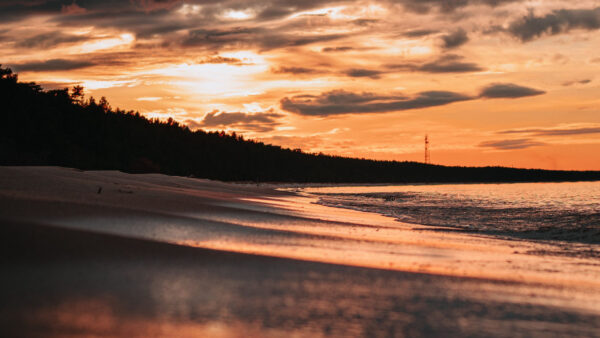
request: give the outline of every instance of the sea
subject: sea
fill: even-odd
[[[435,231],[452,231],[473,233],[505,238],[527,239],[545,241],[571,242],[595,244],[600,244],[600,182],[566,182],[562,183],[443,184],[413,185],[389,185],[312,187],[303,189],[304,192],[318,197],[318,204],[334,207],[351,209],[390,216],[399,221]]]

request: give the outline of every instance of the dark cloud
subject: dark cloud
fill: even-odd
[[[354,93],[341,90],[334,90],[317,96],[307,95],[296,96],[291,98],[285,97],[280,102],[282,109],[297,114],[311,116],[325,116],[356,113],[377,113],[415,109],[439,106],[472,99],[471,97],[458,93],[443,91],[432,91],[422,92],[413,97],[407,97],[398,95],[394,96],[386,96],[376,95],[372,93]]]
[[[197,63],[202,64],[222,64],[241,65],[247,65],[244,61],[238,58],[225,57],[217,55],[218,56],[211,56],[203,58]]]
[[[344,0],[305,0],[301,1],[293,0],[250,0],[246,1],[234,0],[213,1],[209,0],[79,0],[23,0],[17,1],[5,0],[0,3],[0,16],[17,19],[21,17],[42,14],[80,14],[85,12],[110,11],[114,13],[123,13],[129,11],[136,11],[149,13],[154,12],[165,12],[174,10],[183,4],[197,4],[202,6],[202,12],[214,16],[223,13],[226,9],[243,10],[251,10],[257,13],[257,20],[263,21],[268,20],[278,20],[299,12],[325,7],[348,1]],[[449,12],[473,4],[483,4],[491,6],[495,6],[518,0],[387,0],[393,3],[397,3],[412,11],[421,12],[427,12],[434,9],[444,12]],[[368,25],[378,21],[373,19],[358,19],[351,22],[358,25]]]
[[[294,47],[307,45],[315,43],[324,42],[335,40],[345,37],[345,35],[341,34],[310,35],[284,34],[278,35],[267,35],[258,40],[259,41],[258,45],[264,50],[280,48],[287,47]]]
[[[278,119],[281,119],[285,115],[270,111],[258,113],[230,112],[224,112],[215,110],[206,114],[202,121],[198,122],[191,120],[186,121],[186,123],[190,128],[194,129],[206,127],[209,128],[229,128],[247,131],[265,132],[273,130],[279,124]]]
[[[281,48],[294,47],[335,40],[346,36],[346,34],[324,34],[310,25],[301,30],[286,26],[292,21],[306,21],[311,19],[299,18],[282,22],[275,20],[292,14],[321,7],[342,1],[334,0],[323,1],[313,0],[300,1],[284,0],[227,0],[221,1],[199,0],[29,0],[18,1],[6,0],[0,2],[0,22],[8,22],[38,15],[46,15],[50,24],[60,26],[65,33],[61,36],[38,36],[34,39],[12,38],[15,43],[20,43],[21,47],[32,47],[47,48],[63,43],[81,41],[65,34],[73,27],[89,27],[114,29],[134,34],[136,38],[136,47],[150,47],[150,43],[143,39],[152,39],[153,48],[162,50],[183,47],[189,50],[195,48],[216,51],[224,49],[242,49],[255,48],[263,51]],[[257,17],[235,22],[222,16],[231,10],[248,11],[258,13]],[[241,23],[246,27],[234,26]]]
[[[129,0],[141,8],[146,11],[153,11],[160,10],[171,9],[183,3],[183,0]]]
[[[10,65],[17,71],[30,71],[34,72],[53,71],[62,71],[78,69],[90,67],[96,65],[92,62],[88,61],[84,61],[61,59],[52,59],[44,61],[38,61],[15,64]]]
[[[188,47],[195,46],[200,46],[212,48],[237,47],[245,47],[256,46],[264,50],[269,50],[278,48],[302,46],[314,43],[330,41],[345,37],[341,34],[309,35],[274,33],[266,29],[253,27],[245,28],[241,27],[237,27],[232,29],[216,30],[199,29],[190,31],[187,38],[184,39],[181,44]]]
[[[342,90],[334,90],[316,95],[298,95],[290,98],[286,97],[280,100],[280,105],[283,110],[302,115],[313,116],[325,116],[358,113],[378,113],[425,108],[444,105],[456,102],[472,100],[478,98],[450,91],[423,91],[411,97],[399,95],[377,95],[369,92],[355,93]],[[478,97],[493,98],[515,98],[542,94],[545,92],[512,84],[493,84],[484,88]]]
[[[311,74],[320,73],[320,71],[316,69],[312,68],[300,67],[287,67],[283,66],[283,67],[274,68],[271,70],[273,73],[282,74],[286,73],[289,74]]]
[[[16,21],[28,16],[44,14],[51,14],[60,13],[62,6],[66,4],[66,2],[61,4],[60,2],[52,1],[22,0],[24,1],[4,1],[0,2],[0,22],[7,22]]]
[[[526,16],[513,22],[509,25],[508,32],[524,42],[530,41],[543,35],[555,35],[568,32],[573,29],[595,30],[600,28],[600,7],[592,9],[566,9],[556,10],[544,16],[535,16],[532,11]]]
[[[467,33],[464,29],[461,28],[451,33],[443,36],[442,37],[442,44],[443,48],[450,49],[456,48],[463,45],[469,41]]]
[[[483,88],[480,94],[480,97],[489,98],[517,98],[545,94],[545,91],[543,91],[527,87],[520,86],[515,84],[507,83],[495,83]]]
[[[277,19],[285,17],[290,15],[294,13],[295,9],[292,7],[267,7],[258,14],[258,18],[260,19],[267,20]]]
[[[243,4],[240,9],[251,8],[259,10],[258,18],[262,20],[269,20],[280,19],[301,11],[305,11],[325,6],[329,4],[333,4],[345,1],[343,0],[330,0],[326,1],[320,0],[305,0],[301,1],[293,0],[251,0],[249,1],[233,1],[234,5],[236,3]]]
[[[349,51],[354,49],[353,47],[347,46],[341,46],[339,47],[326,47],[322,49],[322,52],[344,52]]]
[[[568,128],[556,129],[558,128],[550,129],[537,128],[525,129],[520,129],[508,130],[497,132],[500,134],[530,134],[534,136],[568,136],[572,135],[595,134],[600,134],[600,127],[583,127],[581,128]]]
[[[40,15],[57,15],[63,18],[72,17],[81,19],[87,17],[91,18],[111,14],[113,19],[129,15],[132,11],[146,12],[153,7],[160,6],[157,4],[152,4],[151,1],[123,0],[33,0],[8,1],[0,1],[0,21],[8,21],[19,20],[28,17]],[[86,21],[78,21],[85,26]],[[163,1],[156,1],[157,3]]]
[[[368,77],[374,79],[378,79],[381,75],[383,72],[381,71],[369,69],[355,68],[354,69],[350,69],[345,72],[346,75],[350,77]]]
[[[54,47],[61,44],[78,42],[85,41],[91,39],[87,36],[79,35],[72,35],[66,34],[59,32],[53,32],[51,33],[46,33],[37,35],[18,41],[15,45],[22,48],[49,48]]]
[[[434,61],[423,64],[416,69],[423,72],[434,73],[454,73],[475,72],[484,70],[480,66],[474,63],[470,62],[466,62],[462,61],[463,57],[461,56],[450,54],[441,57]]]
[[[437,59],[432,61],[419,64],[415,63],[393,64],[387,65],[388,68],[395,69],[413,71],[418,71],[430,73],[456,73],[475,72],[485,70],[475,63],[463,61],[464,57],[452,54],[446,54],[448,55],[443,55]]]
[[[504,140],[486,141],[479,144],[479,147],[493,148],[499,150],[509,150],[524,149],[532,147],[545,145],[545,143],[536,141],[528,138],[523,139],[514,139]]]
[[[593,80],[590,79],[581,79],[583,80],[579,80],[567,81],[562,84],[564,86],[570,86],[574,85],[579,84],[583,85],[588,84]]]
[[[50,21],[64,27],[93,26],[100,28],[113,28],[129,32],[134,34],[139,38],[145,38],[157,36],[164,36],[170,33],[188,29],[195,29],[200,25],[188,18],[182,19],[179,15],[175,16],[172,12],[164,10],[154,11],[145,11],[133,5],[128,1],[110,6],[95,6],[94,10],[89,9],[84,12],[79,14],[63,15],[57,15],[51,18]]]
[[[500,6],[506,3],[514,2],[519,0],[395,0],[395,2],[399,2],[404,4],[406,8],[421,13],[425,13],[435,9],[441,12],[447,13],[471,5],[486,5],[492,7]]]
[[[436,30],[422,29],[418,29],[420,30],[410,30],[402,33],[401,35],[406,37],[410,37],[413,38],[426,36],[438,33],[438,31]]]
[[[236,28],[224,30],[212,29],[209,30],[205,29],[192,30],[188,32],[188,36],[180,43],[184,46],[205,46],[209,47],[214,46],[220,47],[240,45],[240,44],[249,45],[256,41],[264,32],[258,28],[248,28],[236,27]]]
[[[392,0],[392,2],[402,4],[407,9],[419,13],[427,13],[434,9],[443,12],[451,12],[472,4],[484,4],[493,7],[520,0]]]
[[[375,23],[379,22],[379,20],[373,19],[356,19],[350,22],[354,24],[354,25],[361,26],[363,27],[375,24]]]

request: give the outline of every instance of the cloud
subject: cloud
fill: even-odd
[[[600,7],[592,9],[566,9],[556,10],[544,16],[535,16],[532,11],[526,16],[514,21],[509,25],[508,32],[519,39],[524,42],[530,41],[543,35],[555,35],[568,32],[573,29],[595,30],[600,28]]]
[[[368,77],[374,79],[378,79],[383,72],[382,71],[367,69],[358,68],[354,68],[346,71],[345,74],[350,77]]]
[[[369,92],[355,93],[343,90],[335,90],[315,95],[299,95],[291,97],[285,97],[279,101],[282,109],[296,114],[310,116],[326,116],[358,113],[378,113],[425,108],[444,105],[456,102],[472,100],[478,98],[516,98],[541,94],[545,92],[534,89],[513,84],[493,84],[484,88],[477,97],[449,91],[424,91],[410,97],[399,95],[377,95]]]
[[[414,38],[426,36],[438,33],[438,31],[437,30],[423,29],[415,29],[417,30],[412,30],[406,31],[401,34],[402,36]]]
[[[423,64],[416,69],[423,72],[436,73],[454,73],[475,72],[484,70],[480,66],[474,63],[470,62],[466,62],[460,61],[464,58],[457,55],[450,54],[441,57],[434,61]]]
[[[461,61],[464,59],[462,56],[451,54],[439,56],[438,59],[420,64],[412,63],[386,65],[388,68],[397,69],[401,69],[413,71],[418,71],[430,73],[459,73],[484,71],[484,69],[475,63]]]
[[[357,19],[351,21],[352,24],[363,27],[375,24],[379,22],[379,20],[375,19]]]
[[[493,148],[497,150],[509,150],[524,149],[532,147],[546,145],[545,143],[536,141],[528,138],[523,139],[514,139],[504,140],[486,141],[479,144],[479,147]]]
[[[426,13],[434,9],[438,10],[438,11],[447,13],[474,4],[481,4],[493,7],[520,0],[392,0],[392,2],[401,3],[408,10],[419,13]]]
[[[349,51],[354,49],[353,47],[347,46],[341,46],[339,47],[326,47],[322,49],[322,52],[344,52]]]
[[[41,48],[45,49],[54,47],[58,45],[68,43],[72,43],[89,40],[90,39],[88,36],[76,35],[70,35],[59,32],[54,32],[50,33],[46,33],[37,35],[27,38],[22,39],[15,44],[17,47],[26,48]]]
[[[489,98],[517,98],[545,94],[545,91],[543,91],[527,87],[520,86],[515,84],[507,83],[495,83],[483,88],[480,94],[480,97]]]
[[[320,71],[316,69],[312,68],[300,67],[290,67],[282,66],[284,67],[280,67],[271,69],[272,72],[278,74],[311,74],[320,73]]]
[[[579,84],[584,85],[589,83],[593,80],[589,79],[584,79],[580,80],[577,80],[567,81],[562,84],[564,86],[571,86],[577,84]]]
[[[428,91],[419,93],[412,97],[407,97],[399,95],[391,96],[376,95],[372,93],[354,93],[341,90],[335,90],[323,93],[317,96],[311,95],[301,95],[290,98],[286,97],[281,100],[280,103],[282,109],[297,114],[309,116],[326,116],[356,113],[377,113],[415,109],[439,106],[461,101],[470,100],[472,97],[457,93],[445,91]]]
[[[203,119],[199,122],[192,120],[185,121],[186,123],[191,129],[202,128],[231,128],[245,131],[266,132],[273,130],[277,126],[281,124],[277,121],[286,115],[276,113],[271,110],[264,112],[253,113],[235,112],[224,112],[215,110],[206,114]]]
[[[254,46],[259,47],[262,51],[280,48],[301,46],[321,42],[325,42],[343,38],[344,34],[313,34],[309,35],[305,34],[277,33],[273,33],[268,30],[260,28],[249,28],[238,27],[230,29],[224,29],[220,30],[216,29],[204,29],[190,30],[187,37],[180,43],[186,47],[191,47],[198,46],[202,47],[215,48],[233,47],[242,48]]]
[[[96,65],[92,62],[88,61],[84,61],[61,59],[52,59],[44,61],[37,61],[15,64],[12,65],[16,71],[30,71],[34,72],[53,71],[62,71],[78,69],[90,67]]]
[[[218,56],[211,56],[202,58],[198,63],[201,64],[222,64],[241,65],[245,65],[245,64],[242,59],[237,58],[225,57],[217,55]]]
[[[258,13],[257,18],[264,20],[277,20],[295,13],[309,10],[341,2],[344,0],[330,0],[326,1],[316,0],[306,0],[302,1],[292,0],[273,0],[269,1],[261,0],[250,0],[243,2],[246,8],[253,8],[258,9]]]
[[[130,0],[135,4],[146,11],[154,11],[159,10],[170,9],[178,5],[183,3],[183,0]]]
[[[20,20],[24,17],[42,14],[47,14],[60,13],[62,5],[59,3],[45,1],[27,0],[22,1],[6,1],[0,2],[0,22],[7,22]]]
[[[500,131],[498,134],[530,134],[533,136],[566,136],[575,135],[596,134],[600,134],[600,127],[577,127],[573,128],[547,128],[549,129],[541,128],[517,129]]]
[[[263,32],[257,28],[249,28],[235,27],[237,28],[220,30],[218,29],[202,29],[190,30],[187,37],[181,42],[183,46],[204,46],[217,45],[224,46],[234,44],[240,41],[247,41],[249,43],[257,36]]]
[[[443,48],[448,49],[453,49],[463,45],[469,41],[467,33],[464,29],[461,28],[451,33],[443,36],[442,37],[442,44]]]

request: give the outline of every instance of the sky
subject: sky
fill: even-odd
[[[1,0],[0,5],[0,64],[17,72],[21,81],[35,81],[48,90],[83,85],[87,96],[106,96],[113,107],[136,110],[149,118],[172,118],[194,129],[234,131],[248,138],[309,152],[385,160],[424,161],[424,135],[429,135],[431,163],[449,165],[497,165],[530,168],[600,170],[600,0],[557,1],[551,0],[409,0],[366,1],[268,0],[183,1],[173,0]]]

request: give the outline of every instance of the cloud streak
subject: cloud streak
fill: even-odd
[[[542,128],[518,129],[508,130],[497,132],[500,134],[530,134],[533,136],[566,136],[579,135],[596,134],[600,134],[600,127],[580,127],[578,128],[550,128],[546,129]]]
[[[517,98],[544,94],[544,92],[534,89],[513,84],[493,84],[484,88],[478,96],[472,96],[450,91],[423,91],[413,96],[395,95],[379,95],[369,92],[355,93],[343,90],[335,90],[315,95],[298,95],[290,98],[286,97],[280,100],[280,105],[282,109],[296,114],[308,116],[327,116],[347,114],[381,113],[433,107],[445,105],[457,102],[473,100],[477,98]]]
[[[480,97],[487,98],[518,98],[531,96],[535,96],[545,94],[545,91],[539,90],[510,83],[496,83],[485,87],[480,93]]]
[[[566,9],[556,10],[544,16],[535,16],[532,11],[526,16],[512,22],[508,28],[508,32],[522,41],[527,42],[545,35],[555,35],[568,32],[573,29],[596,30],[600,28],[600,7],[592,9]]]
[[[346,71],[345,74],[350,77],[360,78],[363,77],[368,77],[374,79],[378,79],[384,73],[381,71],[372,69],[354,68]]]
[[[230,128],[243,131],[266,132],[271,131],[280,124],[278,120],[286,116],[272,111],[254,113],[234,112],[226,112],[215,110],[214,111],[207,113],[201,121],[188,120],[186,123],[191,129],[204,128]]]
[[[472,5],[486,5],[492,7],[499,6],[520,0],[393,0],[391,2],[403,4],[406,9],[419,13],[426,13],[435,10],[445,13],[447,13]]]
[[[451,33],[443,36],[442,37],[442,44],[443,48],[448,49],[453,49],[461,46],[467,43],[469,40],[467,33],[464,29],[461,28]]]
[[[447,54],[441,56],[435,60],[421,63],[406,63],[390,64],[386,66],[388,69],[392,69],[414,71],[437,74],[446,73],[463,73],[483,71],[485,69],[475,63],[463,61],[464,57],[453,54]]]
[[[90,67],[94,66],[95,64],[89,61],[85,61],[62,59],[52,59],[44,61],[36,61],[21,63],[12,64],[11,66],[17,71],[26,72],[28,71],[33,72],[40,72],[63,71],[79,69]]]
[[[313,68],[301,67],[289,66],[291,67],[284,66],[276,68],[272,68],[271,71],[276,74],[292,74],[296,75],[305,74],[315,74],[320,73],[322,72],[317,69]]]
[[[528,138],[522,139],[497,140],[481,142],[478,146],[485,148],[492,148],[498,150],[512,150],[525,149],[533,147],[541,146],[546,145],[545,143],[536,141]]]
[[[419,93],[412,97],[408,97],[399,95],[391,96],[376,95],[372,93],[354,93],[342,90],[335,90],[323,93],[317,96],[311,95],[301,95],[290,98],[286,97],[281,100],[280,103],[282,109],[296,114],[308,116],[326,116],[357,113],[379,113],[433,107],[472,99],[471,97],[458,93],[446,91],[428,91]]]
[[[83,35],[70,35],[59,32],[50,32],[52,33],[47,33],[35,35],[36,36],[29,37],[17,42],[15,46],[22,48],[41,48],[45,49],[55,47],[62,44],[66,44],[73,43],[90,40],[90,37]]]

